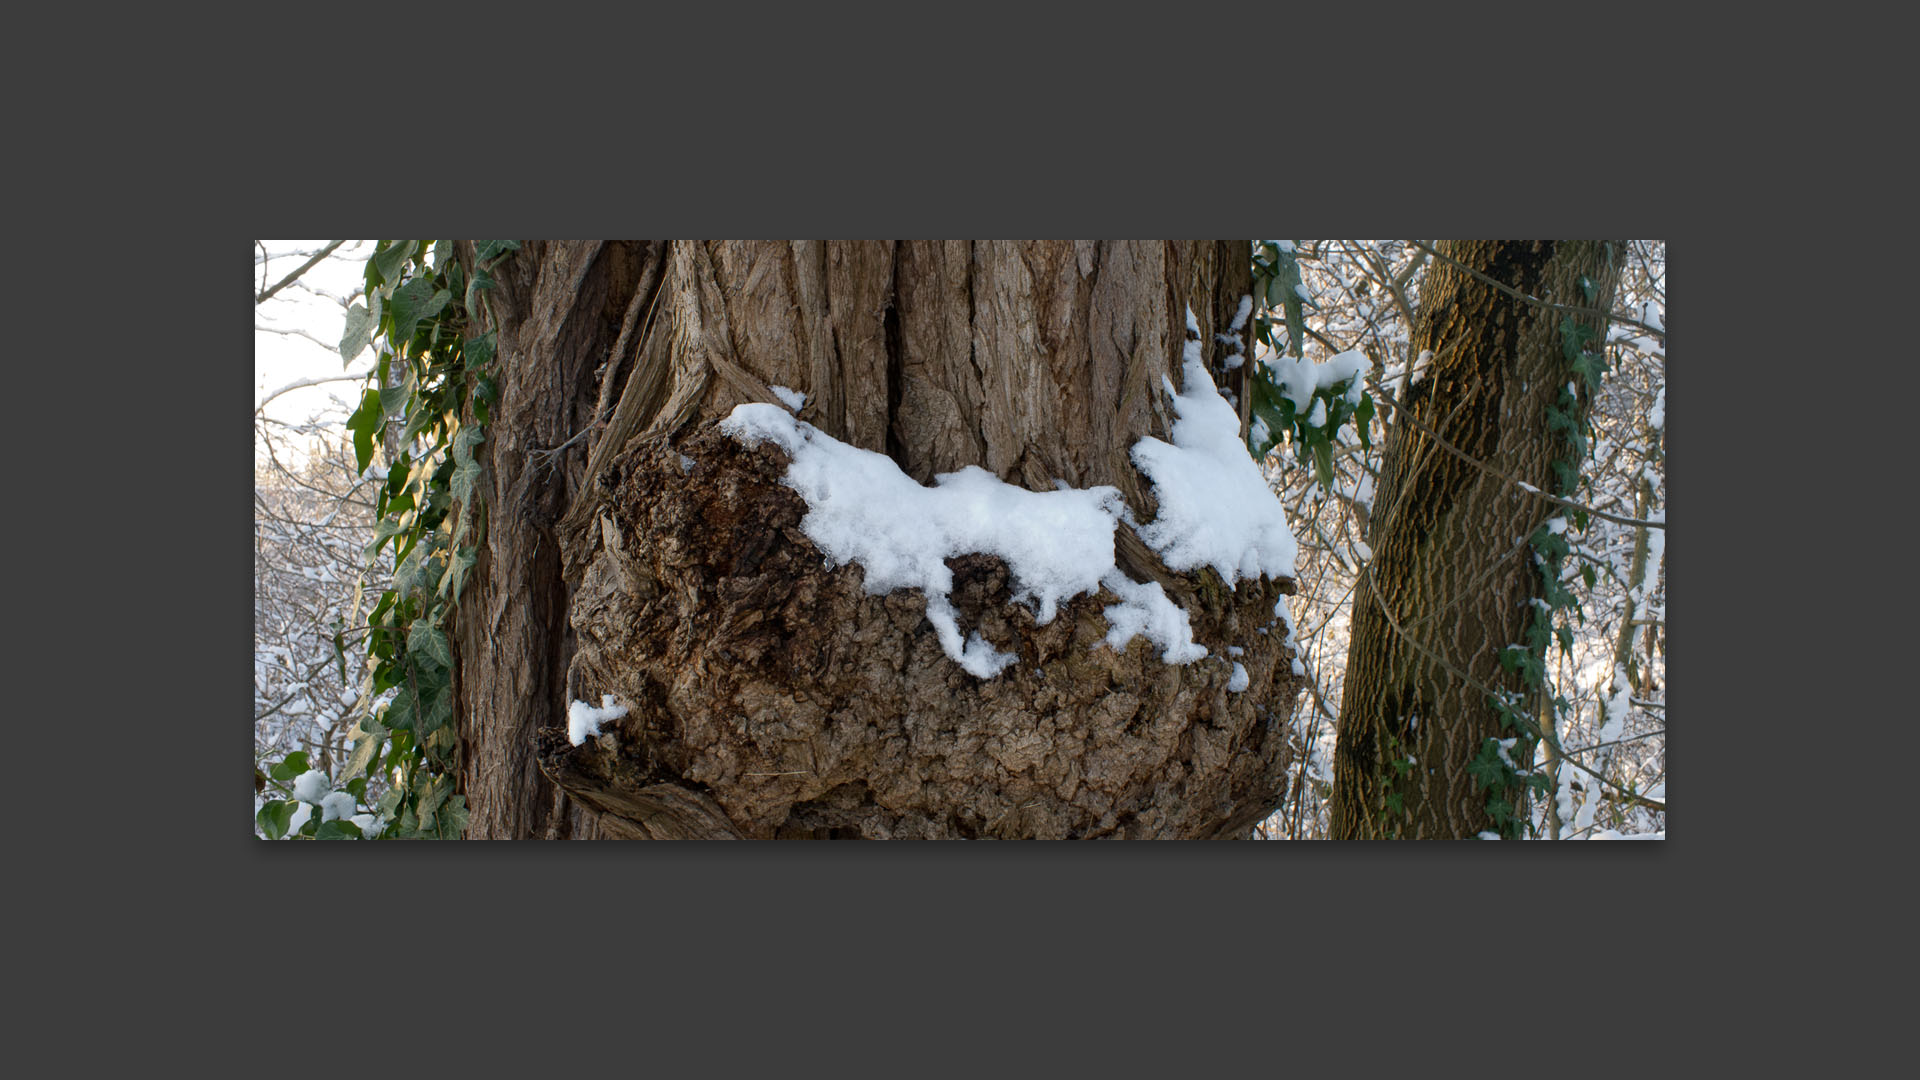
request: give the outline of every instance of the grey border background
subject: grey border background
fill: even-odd
[[[956,85],[965,63],[907,53],[884,66],[919,72],[926,94],[885,93],[848,71],[792,93],[759,68],[778,43],[734,44],[739,75],[701,81],[699,109],[636,108],[631,148],[607,149],[607,132],[516,102],[503,77],[469,110],[450,109],[443,144],[466,178],[395,192],[372,175],[405,168],[366,146],[380,135],[352,95],[308,114],[313,134],[268,138],[286,103],[229,109],[217,131],[129,130],[118,152],[160,164],[145,225],[214,235],[177,246],[124,297],[162,361],[129,351],[134,390],[106,406],[115,431],[158,431],[142,443],[162,483],[129,478],[111,499],[137,520],[178,523],[140,541],[152,555],[98,549],[138,581],[129,593],[157,624],[126,664],[128,685],[168,687],[156,705],[115,717],[179,807],[176,830],[128,835],[126,805],[101,808],[128,857],[73,867],[68,887],[138,904],[145,949],[228,1006],[202,1020],[261,1043],[315,1043],[290,1016],[305,1008],[347,1008],[356,1027],[319,1059],[355,1069],[356,1037],[381,1042],[376,1010],[414,995],[458,1048],[531,1035],[536,1062],[605,1056],[617,1068],[636,1038],[650,1073],[685,1049],[719,1073],[748,1052],[803,1073],[822,1060],[889,1060],[883,1047],[949,1064],[1002,1061],[1012,1045],[1065,1041],[1073,1071],[1111,1055],[1164,1072],[1276,1067],[1335,1049],[1349,1062],[1379,1061],[1442,1018],[1473,1023],[1434,1047],[1436,1062],[1525,1051],[1502,1027],[1545,1025],[1541,1045],[1567,1046],[1547,988],[1564,985],[1568,1018],[1606,999],[1663,1018],[1700,965],[1732,964],[1748,915],[1715,902],[1745,858],[1780,839],[1744,831],[1745,778],[1791,718],[1726,631],[1784,623],[1767,552],[1733,542],[1761,487],[1730,437],[1759,410],[1769,347],[1742,276],[1780,257],[1761,223],[1733,218],[1746,194],[1714,171],[1728,127],[1644,89],[1671,61],[1639,46],[1509,71],[1523,85],[1571,84],[1547,113],[1493,99],[1494,77],[1451,94],[1416,55],[1393,95],[1400,117],[1343,131],[1338,110],[1380,117],[1389,103],[1372,88],[1314,81],[1296,150],[1251,145],[1248,110],[1222,104],[1197,67],[1207,46],[1232,47],[1245,16],[1222,17],[1222,31],[1180,36],[1188,56],[1047,73],[1009,59],[998,86]],[[252,618],[237,494],[242,378],[208,394],[181,373],[246,365],[237,329],[202,346],[191,329],[248,234],[321,235],[424,231],[462,235],[1061,236],[1625,234],[1668,238],[1683,265],[1683,374],[1678,396],[1683,548],[1716,551],[1684,580],[1682,703],[1683,811],[1675,845],[752,845],[267,845],[252,840],[245,820],[225,680],[246,685],[239,636]],[[1645,122],[1645,187],[1624,187],[1593,132]],[[667,43],[650,38],[631,72],[582,77],[607,103],[643,96]],[[250,163],[315,146],[309,175],[262,185]],[[1560,941],[1532,929],[1544,917],[1590,918],[1591,931]],[[125,476],[125,448],[94,443],[102,475]],[[1286,57],[1303,80],[1332,66],[1295,47]],[[1686,349],[1690,326],[1714,327],[1715,353]],[[1595,1051],[1611,1059],[1630,1034],[1607,1032]],[[192,1006],[164,995],[149,1005],[163,1015]],[[316,933],[318,911],[338,918],[336,935]],[[1490,39],[1489,55],[1529,44]],[[1822,887],[1786,879],[1774,893]]]

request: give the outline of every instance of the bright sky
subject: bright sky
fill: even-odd
[[[349,241],[255,310],[255,403],[281,388],[300,380],[334,378],[354,372],[364,374],[371,362],[371,351],[364,351],[348,369],[337,352],[347,303],[359,298],[365,260],[372,251],[371,241]],[[299,388],[278,396],[265,406],[265,416],[289,426],[318,420],[341,423],[352,410],[364,386],[359,379]],[[256,296],[265,287],[272,287],[332,240],[263,240],[254,248],[253,290]],[[298,443],[301,436],[287,428],[269,424],[277,439]],[[260,263],[262,245],[269,258]]]

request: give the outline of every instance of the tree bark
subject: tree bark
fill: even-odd
[[[1368,531],[1374,554],[1355,591],[1353,627],[1338,734],[1330,828],[1336,838],[1469,838],[1495,827],[1487,796],[1466,770],[1488,738],[1511,738],[1487,692],[1523,692],[1522,677],[1501,668],[1500,651],[1522,641],[1541,583],[1527,538],[1560,508],[1517,487],[1516,479],[1547,493],[1555,490],[1552,463],[1564,450],[1565,434],[1549,430],[1547,411],[1571,380],[1559,332],[1565,312],[1515,297],[1474,276],[1467,268],[1547,303],[1606,310],[1612,301],[1623,243],[1575,241],[1485,241],[1443,244],[1424,284],[1411,350],[1434,355],[1426,374],[1401,398],[1410,422],[1396,416]],[[1584,384],[1577,390],[1581,421],[1590,405]],[[1516,815],[1527,812],[1524,790],[1511,803]],[[1514,761],[1521,770],[1532,766],[1531,753]],[[1596,290],[1590,299],[1581,287],[1583,278]],[[1596,316],[1578,316],[1597,329]]]
[[[1018,662],[993,680],[976,679],[944,656],[917,591],[867,596],[857,564],[831,567],[798,527],[807,505],[782,483],[784,451],[740,445],[715,427],[739,403],[778,403],[776,384],[808,395],[798,417],[841,441],[884,454],[920,483],[972,464],[1032,490],[1113,485],[1141,523],[1155,514],[1149,488],[1127,456],[1135,440],[1170,429],[1162,375],[1178,386],[1189,305],[1208,353],[1250,286],[1246,245],[1233,242],[678,242],[529,243],[493,270],[499,397],[480,458],[488,473],[485,542],[456,621],[463,773],[472,837],[1101,836],[1242,836],[1281,799],[1287,770],[1283,719],[1298,688],[1272,607],[1292,582],[1172,573],[1126,525],[1116,531],[1117,562],[1136,580],[1158,581],[1189,614],[1206,659],[1168,665],[1143,637],[1120,653],[1104,646],[1106,593],[1075,598],[1045,627],[1012,599],[1007,565],[991,555],[950,558],[961,619]],[[566,705],[612,693],[630,712],[578,747],[566,739]],[[1253,679],[1246,693],[1228,692],[1230,644]],[[605,427],[549,455],[599,420]]]

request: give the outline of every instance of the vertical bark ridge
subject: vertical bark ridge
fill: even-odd
[[[569,641],[564,631],[568,598],[559,547],[551,528],[567,505],[568,483],[564,470],[536,462],[534,451],[559,446],[588,421],[597,395],[591,381],[619,330],[628,298],[615,289],[617,279],[632,289],[633,253],[620,245],[596,242],[573,244],[530,243],[495,268],[500,353],[514,361],[500,365],[500,398],[478,455],[490,481],[487,497],[488,534],[457,614],[460,655],[458,686],[462,784],[470,808],[469,837],[528,837],[542,834],[554,804],[535,757],[534,732],[560,721]]]

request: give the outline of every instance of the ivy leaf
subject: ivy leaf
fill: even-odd
[[[431,735],[450,723],[453,717],[452,691],[450,687],[441,687],[431,696],[422,701],[416,720],[416,731],[424,735]]]
[[[521,242],[516,240],[488,240],[478,242],[476,260],[478,264],[485,265],[491,263],[495,258],[508,252],[518,250],[521,246]]]
[[[339,346],[339,351],[343,358],[343,370],[370,344],[375,321],[373,313],[365,306],[356,302],[346,312],[345,327]]]
[[[400,524],[392,516],[381,520],[376,526],[374,539],[365,547],[364,558],[370,563],[376,558],[381,547],[385,545],[389,539],[402,531]]]
[[[353,777],[343,785],[358,801],[364,801],[366,777],[360,773],[370,770],[381,740],[376,731],[379,725],[370,717],[363,717],[360,723],[355,725],[354,732],[358,735],[354,748],[341,771],[341,777]]]
[[[1329,490],[1333,488],[1334,477],[1330,442],[1325,432],[1319,429],[1313,429],[1308,441],[1317,477],[1323,488]]]
[[[418,245],[418,241],[406,240],[396,240],[384,249],[377,251],[372,260],[372,264],[382,282],[397,282],[407,260],[412,256]]]
[[[268,839],[277,840],[282,838],[286,835],[295,807],[294,802],[290,801],[270,801],[264,804],[256,816],[256,820],[262,832]]]
[[[372,460],[372,450],[375,433],[383,420],[380,392],[371,388],[363,393],[361,404],[349,418],[346,427],[352,431],[357,469],[364,474]]]
[[[415,705],[411,689],[403,685],[381,717],[381,723],[396,732],[412,730],[415,722]]]
[[[283,761],[275,765],[270,771],[270,778],[281,781],[290,781],[310,769],[308,754],[304,751],[295,751],[287,756]]]
[[[394,385],[382,387],[379,392],[383,416],[397,418],[405,414],[408,401],[415,393],[418,386],[416,374],[411,364],[405,364],[404,374]]]
[[[451,593],[451,598],[457,600],[463,587],[467,575],[476,560],[476,551],[473,546],[460,547],[451,560],[439,586],[438,592],[441,597],[448,597]]]
[[[469,819],[463,795],[452,795],[439,810],[435,835],[441,839],[460,839],[466,829]]]
[[[1376,408],[1370,394],[1363,391],[1354,414],[1355,426],[1363,447],[1370,448],[1370,426],[1376,412]]]
[[[477,318],[479,314],[476,308],[476,302],[481,292],[492,288],[497,284],[483,266],[475,269],[466,287],[463,303],[471,318]]]
[[[410,341],[420,322],[434,318],[449,303],[450,295],[444,290],[435,291],[432,282],[424,277],[415,277],[395,291],[392,302],[392,330],[388,341],[397,349]]]
[[[1484,789],[1497,790],[1504,787],[1506,780],[1506,766],[1499,760],[1496,740],[1488,739],[1483,744],[1481,751],[1468,768],[1469,775],[1473,777],[1476,790]]]
[[[457,464],[450,481],[451,494],[465,506],[473,506],[472,494],[483,472],[471,453],[472,446],[484,442],[484,438],[476,427],[463,427],[455,438],[452,449],[453,458]]]
[[[321,840],[354,838],[359,839],[364,837],[360,828],[352,822],[344,819],[335,819],[321,823],[314,835],[316,839]]]
[[[490,363],[494,355],[497,340],[495,331],[490,331],[480,337],[465,341],[463,345],[463,354],[470,367],[483,367]]]
[[[1580,573],[1583,580],[1588,589],[1591,590],[1595,588],[1597,577],[1591,565],[1583,564],[1580,568]]]
[[[429,660],[443,668],[450,669],[453,664],[449,643],[445,633],[431,624],[430,619],[415,619],[409,635],[408,651],[411,655]]]

